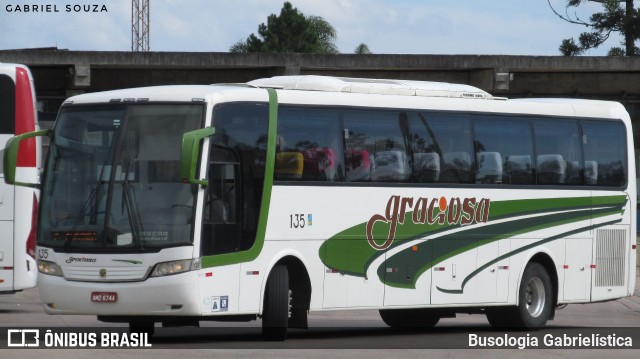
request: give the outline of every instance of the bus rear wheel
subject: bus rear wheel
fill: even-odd
[[[438,315],[427,309],[381,309],[379,312],[382,319],[388,326],[395,328],[430,328],[436,325],[440,319]]]
[[[540,263],[532,262],[527,265],[523,275],[518,294],[519,298],[516,313],[514,317],[514,326],[525,329],[537,329],[543,327],[549,319],[552,311],[553,301],[553,287],[547,271]]]
[[[276,265],[269,275],[266,286],[264,298],[264,305],[262,317],[262,328],[263,336],[266,340],[273,341],[283,341],[287,338],[288,323],[290,312],[290,301],[289,278],[287,266],[281,265]]]

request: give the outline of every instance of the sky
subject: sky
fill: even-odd
[[[566,0],[290,0],[293,6],[307,16],[321,16],[337,30],[336,44],[341,53],[352,53],[359,44],[364,43],[376,54],[467,54],[490,55],[559,55],[558,47],[563,39],[577,36],[588,29],[582,26],[570,24],[555,16],[549,6],[548,1],[564,14]],[[11,49],[53,47],[77,51],[131,51],[131,0],[0,0],[0,50]],[[225,52],[235,43],[258,31],[258,24],[265,23],[269,14],[278,14],[285,0],[150,0],[150,51]],[[604,56],[611,46],[620,46],[621,38],[612,36],[601,48],[589,51],[585,55]],[[585,19],[602,8],[600,4],[592,3],[570,11]],[[74,5],[90,5],[90,12],[73,12]],[[39,5],[39,12],[25,11],[24,5]],[[108,11],[93,12],[94,6]]]

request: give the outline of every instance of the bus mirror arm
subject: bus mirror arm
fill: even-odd
[[[184,133],[182,141],[180,160],[180,179],[183,183],[198,184],[204,186],[208,186],[208,181],[196,178],[196,172],[198,161],[200,157],[200,145],[202,140],[213,135],[216,130],[212,127],[208,127]]]
[[[52,137],[53,133],[53,129],[46,129],[44,130],[34,131],[15,136],[8,140],[5,147],[3,162],[4,179],[6,184],[26,187],[37,188],[41,187],[39,183],[29,183],[16,181],[16,170],[18,163],[19,148],[22,141],[31,138],[42,136]]]

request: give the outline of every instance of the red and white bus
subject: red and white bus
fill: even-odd
[[[8,185],[0,180],[0,294],[12,293],[36,286],[37,272],[35,257],[36,245],[36,229],[39,195],[39,190],[34,186],[29,187]],[[29,69],[24,65],[0,63],[0,147],[3,153],[6,142],[14,136],[35,131],[38,127],[33,78]],[[18,182],[39,183],[39,171],[41,167],[41,147],[40,138],[31,138],[21,142],[15,175]],[[0,166],[0,177],[5,178],[4,166]]]

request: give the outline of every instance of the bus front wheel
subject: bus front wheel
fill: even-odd
[[[268,276],[264,298],[264,305],[262,317],[262,328],[263,336],[266,340],[273,341],[283,341],[287,338],[288,323],[290,312],[290,301],[289,276],[287,267],[283,265],[276,265]]]

